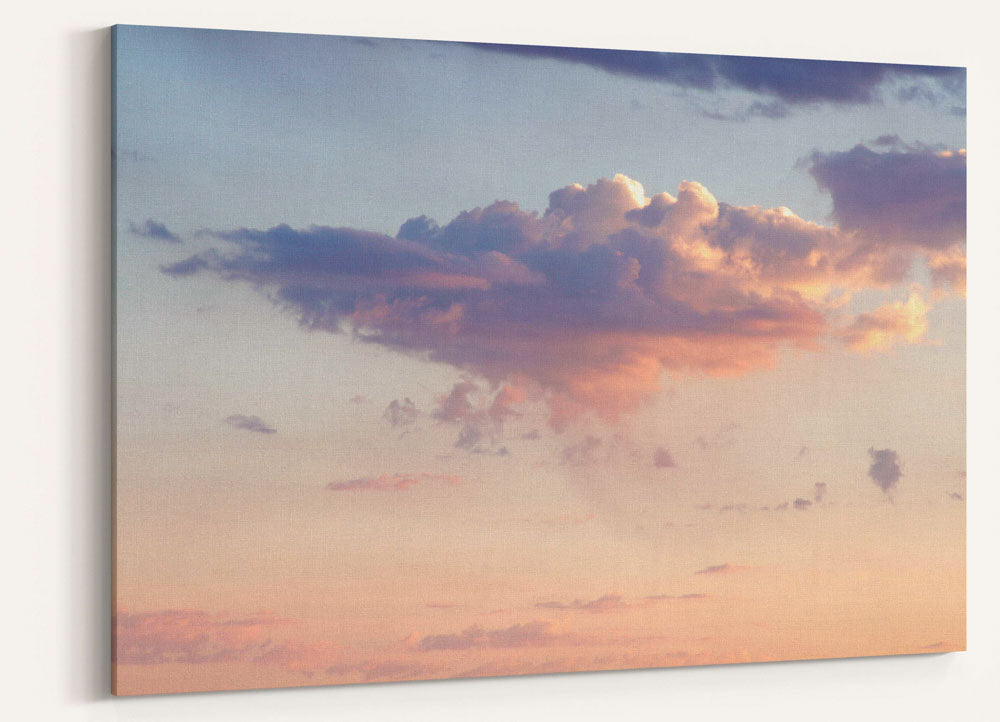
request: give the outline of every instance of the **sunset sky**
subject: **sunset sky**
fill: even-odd
[[[117,317],[116,690],[130,694],[948,651],[965,648],[965,71],[947,68],[118,26],[115,35],[116,308]]]

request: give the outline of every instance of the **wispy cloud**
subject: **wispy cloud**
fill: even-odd
[[[448,485],[456,485],[462,482],[460,477],[446,474],[428,473],[419,473],[413,474],[395,473],[372,477],[364,477],[329,483],[326,488],[332,491],[405,491],[418,484],[437,483]]]
[[[388,423],[394,427],[404,426],[412,423],[419,418],[420,412],[413,401],[409,397],[402,400],[394,400],[389,403],[383,413],[383,417]]]
[[[421,651],[463,650],[468,649],[505,649],[523,647],[549,646],[559,642],[560,636],[550,622],[534,621],[522,624],[517,624],[504,628],[488,629],[478,626],[469,627],[459,633],[426,635],[417,642],[416,648]]]
[[[677,595],[669,594],[650,595],[636,599],[626,599],[622,594],[610,593],[591,600],[576,599],[570,602],[547,601],[536,604],[536,608],[561,611],[577,611],[595,614],[601,614],[647,608],[665,601],[676,600],[681,601],[703,599],[710,596],[704,593],[690,593]]]
[[[177,244],[182,242],[181,238],[174,233],[170,231],[164,223],[152,219],[148,219],[141,224],[131,223],[129,229],[132,234],[142,237],[173,244]]]
[[[728,563],[724,563],[724,564],[709,566],[696,571],[695,574],[704,575],[726,574],[742,572],[750,569],[752,567],[735,565]]]
[[[224,421],[230,426],[234,428],[258,433],[269,434],[273,434],[277,431],[274,427],[257,416],[251,415],[234,414],[227,417]]]
[[[115,618],[115,663],[123,664],[147,665],[173,663],[202,664],[254,659],[267,648],[272,629],[289,622],[269,614],[238,616],[187,609],[178,609],[138,613],[119,611]]]

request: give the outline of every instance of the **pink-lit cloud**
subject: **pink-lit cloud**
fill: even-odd
[[[558,429],[586,412],[611,422],[659,390],[663,373],[739,374],[774,364],[781,348],[818,349],[829,330],[828,314],[847,292],[902,281],[916,257],[925,257],[936,277],[954,284],[964,263],[964,155],[854,150],[845,155],[817,154],[811,159],[813,175],[833,197],[838,226],[808,222],[787,209],[727,205],[696,181],[682,181],[675,196],[663,192],[649,197],[641,184],[623,175],[553,191],[544,214],[526,211],[508,200],[462,213],[442,227],[422,217],[405,222],[396,237],[349,228],[277,226],[267,230],[241,229],[213,234],[229,248],[212,249],[164,268],[173,277],[209,272],[227,281],[250,283],[296,314],[305,328],[352,333],[356,339],[443,362],[486,381],[498,391],[492,407],[478,411],[501,423],[527,394],[547,400],[552,425]],[[469,390],[456,389],[437,410],[439,420],[464,424],[461,444],[471,449],[486,432],[481,422],[468,423]],[[903,169],[910,185],[879,189],[877,183],[895,169]],[[866,317],[846,339],[851,346],[864,345]],[[916,207],[922,223],[909,222]],[[852,177],[868,191],[851,187]]]
[[[526,393],[524,389],[512,383],[505,384],[494,392],[483,389],[471,380],[464,379],[454,384],[449,392],[438,397],[436,409],[430,415],[439,422],[458,425],[459,435],[454,447],[480,453],[489,453],[488,449],[494,445],[499,437],[505,421],[509,418],[519,416],[518,406],[526,401]],[[492,452],[500,455],[507,455],[505,447]]]
[[[416,648],[421,651],[461,650],[470,649],[501,649],[523,647],[551,646],[560,640],[560,635],[551,623],[542,621],[534,621],[526,623],[512,625],[506,628],[488,629],[478,626],[468,627],[460,633],[427,635],[417,641]]]
[[[201,664],[253,659],[265,651],[269,645],[271,633],[275,628],[289,622],[269,614],[238,616],[187,609],[134,613],[118,611],[115,621],[115,663],[145,665],[171,663]]]

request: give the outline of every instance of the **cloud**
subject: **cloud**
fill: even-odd
[[[148,219],[141,224],[130,223],[129,229],[132,234],[154,240],[161,241],[173,244],[178,244],[182,242],[181,238],[169,230],[165,224],[151,219]]]
[[[733,111],[715,110],[702,110],[701,114],[707,118],[715,120],[745,122],[757,117],[775,120],[787,117],[791,112],[789,106],[783,102],[777,101],[765,102],[755,101],[743,109]]]
[[[411,474],[396,473],[392,474],[386,474],[376,477],[365,477],[342,481],[329,483],[326,488],[332,491],[405,491],[418,484],[435,482],[450,485],[456,485],[462,482],[460,477],[446,474],[424,473]]]
[[[868,473],[870,477],[883,492],[888,492],[897,485],[902,473],[899,457],[896,451],[889,449],[881,449],[869,448],[868,453],[872,461]]]
[[[450,392],[438,398],[438,407],[431,415],[440,422],[460,424],[461,428],[455,447],[468,450],[474,453],[491,453],[479,446],[480,441],[488,440],[490,444],[495,443],[502,429],[504,421],[510,417],[520,415],[515,407],[525,401],[525,390],[513,385],[504,385],[492,396],[484,391],[476,384],[467,379],[454,384]],[[505,446],[492,453],[504,457],[509,453]]]
[[[828,486],[826,482],[817,482],[814,486],[814,501],[817,503],[821,503],[827,495],[828,490]]]
[[[687,593],[679,595],[652,595],[645,598],[649,600],[692,600],[709,598],[710,595],[703,593]]]
[[[849,326],[841,330],[840,335],[845,344],[857,351],[884,351],[897,344],[915,344],[923,339],[928,329],[927,312],[931,309],[919,293],[915,291],[910,293],[907,302],[898,301],[879,308],[871,312],[858,315]]]
[[[621,594],[606,594],[598,598],[588,601],[577,599],[568,603],[553,601],[538,603],[535,607],[548,609],[584,611],[594,613],[602,613],[621,610],[632,606],[624,601]]]
[[[439,634],[425,636],[418,641],[416,647],[420,651],[462,650],[471,649],[502,649],[547,646],[555,644],[560,638],[550,622],[534,621],[498,629],[485,629],[479,626],[472,626],[456,634]]]
[[[811,507],[813,502],[807,499],[801,498],[796,498],[793,502],[793,507],[797,510],[805,510]]]
[[[889,149],[877,152],[860,143],[849,151],[811,154],[809,171],[822,190],[829,192],[833,202],[833,216],[841,230],[856,232],[866,240],[851,255],[839,262],[844,266],[869,264],[878,250],[884,256],[881,272],[887,278],[899,277],[906,272],[907,253],[886,254],[886,249],[919,249],[925,253],[939,283],[947,283],[958,290],[964,289],[964,248],[966,237],[966,152],[905,145],[895,136],[881,136],[876,143]]]
[[[269,424],[263,421],[260,417],[253,415],[247,415],[235,414],[227,417],[224,421],[229,425],[234,428],[265,434],[275,434],[277,430]]]
[[[748,570],[751,567],[743,566],[739,566],[727,563],[711,566],[696,571],[695,574],[705,575],[706,574],[724,574],[735,573]]]
[[[669,451],[663,447],[658,447],[653,454],[653,463],[656,468],[672,468],[676,466],[675,461]]]
[[[115,617],[115,663],[145,665],[175,663],[200,664],[253,659],[267,648],[272,628],[288,622],[268,614],[237,616],[210,613],[198,610],[163,610],[143,613],[118,612]]]
[[[662,601],[673,600],[691,600],[707,598],[709,595],[702,593],[690,593],[678,595],[661,594],[657,595],[651,595],[632,601],[628,601],[620,594],[606,594],[592,600],[586,600],[576,599],[570,602],[548,601],[535,604],[536,608],[563,611],[578,611],[599,614],[635,609],[647,608]]]
[[[383,418],[394,427],[404,426],[412,423],[419,418],[420,413],[413,401],[407,397],[402,400],[394,400],[389,403],[383,413]]]
[[[953,492],[948,492],[948,497],[955,501],[964,501],[964,497],[961,493]]]
[[[880,86],[894,80],[909,79],[914,81],[910,87],[934,89],[951,96],[964,95],[965,70],[961,68],[778,58],[711,55],[565,47],[469,43],[473,48],[522,57],[549,59],[590,66],[612,74],[631,77],[699,90],[711,90],[728,87],[776,98],[791,104],[822,102],[853,104],[866,104],[878,101]]]
[[[620,174],[587,186],[574,184],[552,192],[545,213],[527,212],[508,200],[461,213],[443,227],[425,221],[404,223],[396,237],[349,228],[276,226],[267,230],[241,229],[213,233],[226,249],[213,248],[162,268],[176,278],[205,272],[228,282],[247,282],[296,316],[304,328],[352,334],[355,339],[446,364],[488,382],[498,393],[471,424],[472,390],[454,387],[437,412],[439,421],[464,424],[460,445],[471,449],[514,411],[521,397],[544,398],[557,431],[586,412],[613,422],[660,389],[662,373],[734,375],[773,365],[782,349],[817,349],[829,328],[830,296],[885,283],[927,248],[908,242],[876,247],[859,233],[804,221],[788,209],[735,206],[720,202],[699,182],[682,181],[675,197],[665,192],[649,197],[637,181]],[[959,251],[935,248],[939,276],[946,277],[964,257]]]

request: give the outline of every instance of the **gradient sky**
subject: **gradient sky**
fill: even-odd
[[[116,689],[125,694],[958,650],[965,647],[965,73],[960,69],[119,26],[115,34],[117,380]]]

